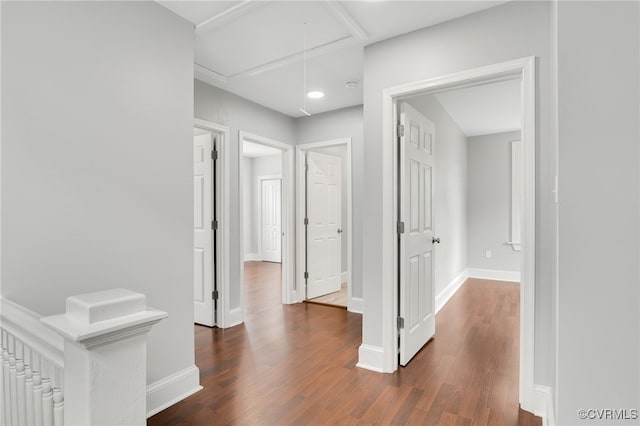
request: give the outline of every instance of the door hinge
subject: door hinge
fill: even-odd
[[[218,158],[218,151],[214,149],[213,151],[212,149],[211,156],[212,160],[217,160]]]
[[[398,137],[403,137],[405,132],[404,125],[402,124],[398,124],[397,131]]]
[[[213,290],[212,293],[212,299],[214,300],[218,300],[219,298],[219,294],[218,290]]]
[[[401,221],[397,223],[397,233],[399,234],[403,234],[405,231],[405,226],[404,222]]]
[[[309,274],[308,272],[304,272],[304,279],[308,279],[309,278]]]
[[[219,225],[217,220],[213,220],[211,223],[211,229],[214,230],[218,230]]]
[[[400,317],[397,317],[397,328],[400,329],[404,329],[404,318]]]
[[[309,220],[308,218],[304,218],[304,225],[308,225],[309,224]]]

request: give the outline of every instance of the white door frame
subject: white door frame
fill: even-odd
[[[216,167],[216,186],[215,191],[216,195],[217,217],[219,226],[216,243],[216,274],[215,279],[218,284],[217,319],[214,311],[214,325],[222,328],[226,327],[229,317],[229,279],[229,262],[227,256],[229,252],[229,237],[230,233],[229,220],[229,204],[230,161],[228,153],[228,144],[230,133],[228,127],[200,119],[194,118],[194,127],[206,130],[217,136],[218,163]]]
[[[314,149],[342,145],[346,145],[346,159],[347,165],[346,182],[347,192],[346,196],[347,200],[347,262],[348,274],[347,278],[348,310],[354,312],[362,313],[360,309],[362,305],[362,300],[355,307],[353,302],[352,292],[353,284],[352,279],[353,275],[352,258],[352,230],[353,226],[352,213],[352,149],[351,138],[343,138],[296,145],[296,180],[297,184],[296,191],[297,195],[296,200],[296,225],[297,245],[298,249],[296,253],[296,286],[298,289],[299,302],[306,300],[306,289],[304,276],[305,268],[305,261],[304,250],[305,244],[304,219],[306,200],[306,193],[304,185],[305,169],[305,155],[307,151]]]
[[[260,261],[264,260],[262,239],[263,238],[262,229],[263,206],[262,203],[262,185],[264,180],[280,180],[281,190],[281,201],[282,199],[282,177],[281,173],[276,175],[261,175],[256,178],[257,182],[257,186],[260,190],[260,200],[258,214],[259,218],[258,225],[258,246],[257,250]],[[281,203],[281,229],[282,227],[282,201]],[[282,252],[282,246],[281,249]]]
[[[295,249],[294,228],[294,188],[293,181],[294,159],[294,146],[241,130],[238,132],[239,152],[238,159],[239,181],[239,217],[244,218],[243,193],[243,165],[242,144],[244,140],[278,149],[282,152],[281,161],[281,173],[282,185],[281,189],[282,205],[281,215],[282,245],[282,304],[288,304],[297,303],[294,278],[295,263],[293,254]],[[244,286],[244,226],[242,218],[240,224],[240,240],[238,256],[240,260],[239,265],[240,286]],[[244,322],[244,300],[243,291],[240,291],[240,307],[241,317],[240,322]]]
[[[528,411],[534,411],[534,314],[535,292],[535,172],[536,125],[535,102],[536,91],[535,57],[523,58],[383,89],[383,144],[382,148],[383,218],[384,227],[381,231],[382,258],[391,260],[382,264],[382,298],[383,302],[382,319],[383,349],[382,360],[384,372],[393,372],[398,368],[397,345],[398,333],[396,322],[398,306],[397,283],[397,199],[396,105],[397,101],[419,95],[515,78],[522,80],[521,100],[523,156],[524,163],[523,174],[524,198],[522,208],[522,233],[520,303],[520,347],[519,400],[522,408]]]

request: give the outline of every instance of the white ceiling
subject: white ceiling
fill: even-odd
[[[467,137],[520,130],[521,126],[521,98],[520,79],[515,79],[500,82],[439,93],[435,95],[439,102],[454,120]]]
[[[243,141],[243,156],[252,158],[268,156],[279,154],[282,152],[275,148],[247,141]]]
[[[305,1],[272,1],[246,0],[242,1],[157,1],[162,5],[193,23],[196,35],[195,66],[196,78],[293,117],[303,116],[300,109],[306,101],[306,110],[313,114],[362,104],[362,67],[364,46],[385,39],[492,7],[506,1],[345,1],[327,0]],[[306,27],[307,38],[307,90],[317,89],[325,92],[325,97],[318,100],[303,99],[303,35]],[[345,87],[346,81],[358,81],[358,88],[350,89]]]

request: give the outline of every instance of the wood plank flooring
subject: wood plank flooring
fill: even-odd
[[[409,365],[393,374],[380,374],[355,367],[361,336],[361,315],[326,306],[312,304],[282,305],[280,297],[280,264],[246,263],[245,324],[225,330],[196,326],[196,363],[200,369],[203,390],[149,419],[148,425],[329,425],[333,424],[458,425],[541,425],[541,419],[518,409],[518,322],[519,308],[518,287],[514,284],[470,279],[437,316],[436,338],[426,345]]]

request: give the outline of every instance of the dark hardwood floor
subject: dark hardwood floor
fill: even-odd
[[[361,316],[337,308],[313,304],[281,305],[280,264],[248,262],[245,267],[245,324],[225,330],[196,326],[196,363],[200,370],[203,390],[149,419],[148,425],[326,425],[330,424],[459,425],[541,425],[541,419],[518,409],[518,338],[519,290],[515,284],[470,279],[437,315],[437,336],[419,352],[409,365],[393,374],[380,374],[355,367],[361,336]]]

